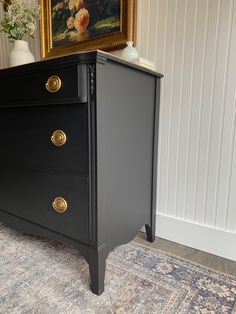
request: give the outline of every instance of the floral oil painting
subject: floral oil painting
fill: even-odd
[[[52,47],[56,47],[72,43],[80,42],[120,31],[120,15],[121,9],[120,4],[120,0],[51,0],[51,11],[52,19],[51,17],[52,29]]]
[[[41,10],[41,55],[43,59],[87,51],[100,49],[106,51],[117,50],[125,47],[127,41],[133,41],[135,44],[136,32],[137,0],[40,0]]]

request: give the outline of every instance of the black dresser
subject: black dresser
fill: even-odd
[[[149,70],[133,65],[102,52],[97,51],[68,56],[0,70],[0,127],[1,139],[0,162],[0,220],[7,225],[26,233],[43,236],[64,242],[77,248],[89,264],[92,291],[100,295],[104,289],[104,281],[106,258],[112,249],[133,239],[142,226],[146,225],[147,239],[152,242],[155,237],[155,212],[159,100],[161,75]]]

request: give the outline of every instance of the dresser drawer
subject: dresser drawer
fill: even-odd
[[[1,163],[0,172],[0,209],[55,231],[78,240],[87,244],[89,240],[88,235],[88,180],[87,176],[80,177],[73,175],[59,175],[52,173],[33,171],[30,169],[22,168],[9,161],[5,163]],[[56,209],[61,211],[61,207],[54,209],[54,206],[60,206],[54,202],[58,197],[62,198],[66,201],[67,207],[64,212],[58,212]]]
[[[72,171],[76,173],[88,173],[88,127],[87,104],[74,105],[42,106],[0,109],[0,127],[1,141],[0,160],[11,160],[19,165],[34,169],[64,172]],[[52,141],[52,136],[56,130],[63,131],[66,138],[65,144],[61,146],[57,146]]]
[[[74,65],[72,66],[67,66],[43,70],[32,71],[21,73],[8,71],[3,79],[0,74],[1,96],[1,100],[0,107],[6,107],[10,105],[15,106],[35,105],[39,104],[42,105],[58,103],[81,103],[87,101],[87,82],[86,65]]]

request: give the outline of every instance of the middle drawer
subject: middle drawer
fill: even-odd
[[[70,105],[46,106],[28,107],[10,108],[0,109],[1,157],[5,159],[15,162],[20,166],[26,166],[33,169],[65,172],[82,173],[88,173],[88,125],[87,104]]]

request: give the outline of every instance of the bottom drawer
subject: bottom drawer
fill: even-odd
[[[85,243],[89,243],[88,220],[88,202],[89,188],[87,176],[80,177],[70,174],[52,172],[52,173],[23,168],[12,163],[11,164],[0,160],[0,209],[1,209],[55,231],[73,238]],[[57,212],[54,208],[58,205],[54,201],[57,197],[61,197],[65,199],[67,204],[67,209],[62,213]]]

